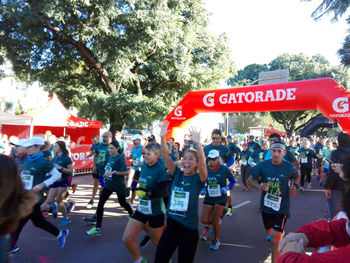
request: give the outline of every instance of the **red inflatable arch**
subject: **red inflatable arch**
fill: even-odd
[[[232,88],[226,89],[193,91],[189,92],[172,111],[166,118],[170,123],[168,137],[175,137],[175,128],[184,128],[189,121],[199,113],[218,112],[226,112],[230,113],[245,112],[287,111],[300,110],[317,110],[332,121],[337,119],[343,130],[348,133],[350,132],[350,118],[349,103],[350,93],[331,78],[325,78],[321,79],[317,79],[274,84]]]

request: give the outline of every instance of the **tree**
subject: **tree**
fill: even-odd
[[[250,64],[245,67],[241,70],[238,70],[238,74],[227,81],[228,86],[247,86],[258,79],[259,73],[260,72],[268,71],[269,69],[268,65],[264,64]],[[257,84],[256,82],[255,85]]]
[[[221,81],[234,73],[233,65],[229,58],[230,52],[226,35],[216,36],[207,31],[208,17],[201,0],[118,0],[112,1],[98,0],[94,1],[74,0],[49,1],[37,0],[14,0],[0,2],[0,45],[5,48],[7,57],[11,60],[16,75],[22,79],[39,80],[47,90],[58,94],[66,106],[76,106],[83,117],[97,118],[110,123],[110,131],[121,130],[125,122],[129,125],[147,123],[156,118],[162,118],[177,101],[191,89],[216,88]]]

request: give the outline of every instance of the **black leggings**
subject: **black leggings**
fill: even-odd
[[[247,185],[246,181],[249,175],[249,170],[248,170],[250,167],[242,165],[241,166],[241,176],[242,182],[245,187],[247,187]]]
[[[60,232],[58,228],[57,228],[43,217],[42,212],[40,207],[41,203],[38,203],[34,205],[32,213],[26,217],[20,220],[19,224],[16,231],[11,235],[11,247],[12,247],[16,244],[20,234],[23,228],[28,221],[30,219],[33,223],[35,227],[38,227],[50,233],[56,237],[58,236]]]
[[[100,195],[99,200],[99,201],[96,213],[97,219],[96,227],[99,228],[100,228],[102,224],[102,220],[104,211],[104,206],[106,202],[109,198],[113,191],[110,190],[105,187],[104,187]],[[130,216],[133,212],[131,206],[126,201],[126,195],[119,195],[117,194],[119,205],[124,208],[129,214]]]
[[[195,255],[198,243],[199,236],[198,229],[190,229],[185,227],[181,224],[171,218],[168,217],[167,226],[162,235],[157,247],[155,259],[155,263],[168,263],[172,255],[178,246],[178,263],[192,263]]]
[[[302,188],[304,186],[305,176],[307,177],[307,180],[309,184],[311,181],[311,176],[312,168],[306,167],[301,166],[300,168],[301,176],[301,184]]]

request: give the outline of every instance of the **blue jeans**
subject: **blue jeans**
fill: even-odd
[[[342,196],[343,192],[341,191],[335,190],[331,190],[331,198],[327,198],[328,210],[329,220],[332,220],[342,209],[341,205],[342,201]]]

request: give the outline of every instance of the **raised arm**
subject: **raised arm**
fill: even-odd
[[[168,121],[164,121],[164,122],[160,124],[160,128],[161,128],[160,132],[161,142],[161,149],[162,155],[164,159],[166,167],[168,170],[170,175],[172,176],[174,173],[176,166],[176,165],[172,160],[170,156],[170,152],[168,147],[166,143],[165,137],[168,132],[169,123]]]
[[[203,183],[207,180],[207,173],[206,160],[204,152],[202,146],[200,142],[200,131],[197,131],[196,128],[193,127],[189,129],[190,133],[191,139],[195,144],[197,150],[198,156],[198,164],[199,174],[200,178]]]

